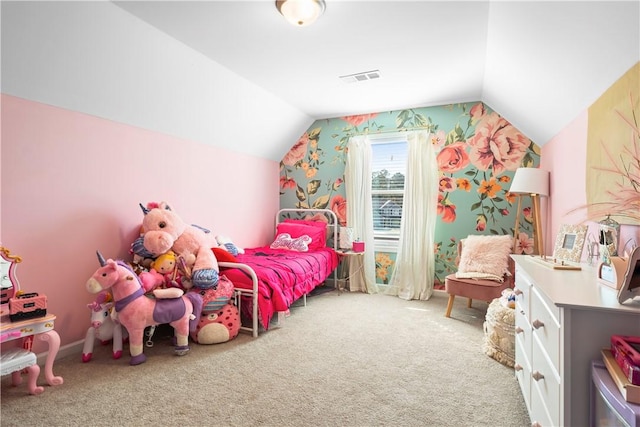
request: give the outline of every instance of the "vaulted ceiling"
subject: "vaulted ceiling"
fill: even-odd
[[[312,26],[300,28],[288,24],[276,9],[274,1],[242,1],[126,1],[113,3],[154,27],[192,48],[243,78],[259,86],[314,119],[415,107],[481,100],[506,118],[539,145],[543,145],[592,103],[618,78],[640,59],[640,1],[418,1],[328,0],[324,15]],[[379,69],[380,78],[347,84],[338,77]],[[288,147],[295,141],[282,141]]]

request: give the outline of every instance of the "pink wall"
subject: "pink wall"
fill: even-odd
[[[587,144],[588,112],[585,110],[556,136],[542,147],[541,168],[550,171],[550,195],[548,199],[549,213],[549,220],[545,235],[545,246],[547,254],[552,254],[554,245],[555,237],[562,224],[578,224],[584,222],[589,226],[589,234],[597,235],[598,226],[593,222],[586,221],[586,211],[578,208],[586,206],[586,162]],[[631,239],[635,240],[636,244],[640,244],[640,226],[621,225],[620,245],[622,245]],[[583,260],[586,260],[586,244],[583,253]]]
[[[272,239],[274,216],[278,208],[278,163],[109,121],[102,119],[2,94],[2,164],[1,173],[2,207],[0,237],[2,244],[24,259],[17,269],[22,290],[47,294],[49,311],[57,315],[56,326],[64,346],[83,339],[90,319],[86,304],[94,298],[84,288],[85,282],[98,266],[95,250],[99,249],[106,257],[129,259],[128,248],[138,232],[143,215],[137,203],[153,201],[168,201],[185,221],[207,227],[215,233],[229,236],[241,247],[261,246]],[[242,143],[242,131],[238,130],[237,141],[229,141],[230,146]]]

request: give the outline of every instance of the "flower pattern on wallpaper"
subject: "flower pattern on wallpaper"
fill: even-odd
[[[494,112],[488,113],[483,103],[477,103],[469,110],[468,118],[464,126],[458,124],[447,134],[445,139],[437,138],[436,148],[441,147],[436,157],[440,174],[437,212],[442,222],[453,223],[457,221],[458,204],[475,215],[475,232],[481,234],[487,232],[495,235],[512,234],[513,224],[506,228],[503,220],[511,214],[516,197],[508,192],[513,173],[519,167],[533,165],[535,152],[531,141],[502,117]],[[436,280],[442,282],[447,274],[456,271],[457,240],[452,238],[448,243],[436,242],[438,250],[436,254]],[[532,253],[533,236],[522,231],[515,249],[515,253]],[[524,222],[522,229],[532,234],[532,220],[529,206],[522,211]],[[473,193],[477,200],[468,205]]]
[[[375,256],[376,277],[377,283],[388,284],[391,276],[392,268],[395,263],[393,257],[388,253],[382,252],[378,252]]]
[[[443,222],[455,222],[457,207],[453,200],[455,191],[469,192],[475,186],[479,201],[471,205],[470,211],[478,211],[476,223],[476,231],[485,231],[488,219],[492,225],[496,223],[496,215],[508,216],[515,197],[507,192],[512,177],[502,174],[507,171],[513,172],[522,165],[527,165],[533,162],[529,149],[532,142],[496,113],[486,114],[483,104],[477,104],[471,109],[465,129],[457,125],[447,136],[436,156],[438,167],[441,173],[439,189],[438,212]],[[498,230],[490,228],[491,233],[500,234]]]
[[[288,191],[294,191],[297,199],[296,208],[331,209],[336,215],[340,225],[346,225],[346,201],[343,195],[335,194],[342,186],[343,178],[328,179],[323,183],[322,179],[317,178],[318,173],[324,162],[324,151],[317,145],[321,132],[321,128],[317,128],[304,133],[284,157],[280,163],[280,195]],[[292,175],[295,171],[302,171],[307,183],[298,182]]]
[[[346,201],[343,185],[347,148],[350,137],[389,131],[428,130],[430,143],[434,146],[439,172],[435,251],[436,257],[436,286],[443,281],[445,275],[456,271],[457,242],[469,234],[513,234],[516,197],[508,192],[514,171],[519,167],[533,167],[539,160],[539,149],[506,120],[480,102],[436,107],[428,107],[341,117],[317,121],[314,128],[303,134],[282,160],[280,180],[282,207],[301,207],[328,208],[336,212],[341,225],[346,225]],[[530,253],[533,246],[531,208],[525,205],[521,213],[520,235],[516,247],[517,253]],[[387,283],[395,263],[394,257],[387,253],[376,253],[376,278],[381,283]],[[452,230],[443,225],[456,224],[454,235],[445,237],[438,229]]]

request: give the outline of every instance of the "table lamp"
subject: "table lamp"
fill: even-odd
[[[519,222],[521,209],[522,196],[529,195],[532,200],[532,213],[534,232],[534,252],[544,257],[544,246],[540,208],[540,196],[549,196],[549,172],[538,168],[518,168],[514,175],[509,192],[518,196],[518,203],[514,233],[514,252],[515,252],[518,235]]]

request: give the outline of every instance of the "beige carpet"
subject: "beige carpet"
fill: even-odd
[[[64,377],[64,385],[47,387],[41,396],[28,396],[25,386],[11,387],[9,377],[2,378],[1,426],[182,426],[186,425],[229,426],[529,426],[530,422],[513,370],[486,356],[481,350],[486,304],[479,302],[471,309],[466,309],[466,299],[457,300],[450,319],[445,318],[446,294],[438,293],[429,301],[405,301],[394,297],[332,291],[308,298],[306,308],[297,303],[281,328],[271,329],[255,339],[244,333],[232,342],[209,346],[192,345],[192,351],[184,357],[174,356],[168,339],[159,337],[153,348],[146,348],[147,363],[133,367],[128,365],[128,355],[119,360],[111,360],[109,347],[98,346],[92,362],[81,363],[79,354],[56,361],[54,373]]]

